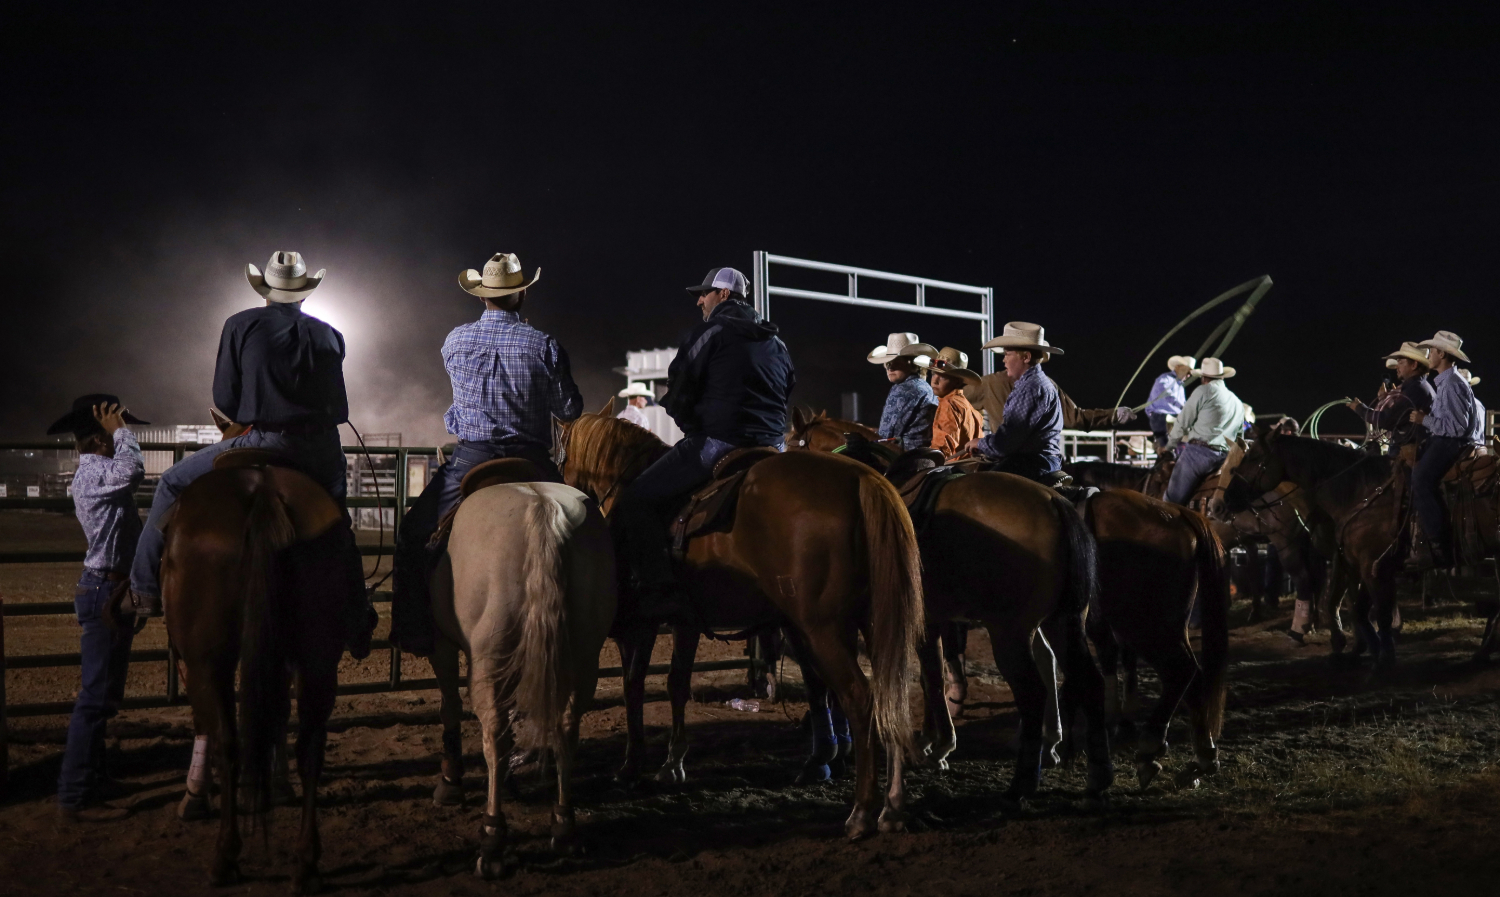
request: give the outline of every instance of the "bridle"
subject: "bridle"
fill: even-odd
[[[660,444],[649,440],[643,440],[619,470],[618,474],[608,488],[601,494],[595,494],[592,482],[584,483],[581,490],[594,499],[602,514],[607,516],[612,507],[611,503],[617,492],[639,475],[650,462],[650,457]],[[569,457],[569,449],[575,424],[570,424],[563,431],[564,435],[554,446],[554,462],[566,482],[565,468]]]

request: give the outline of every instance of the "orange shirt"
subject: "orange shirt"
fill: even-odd
[[[965,396],[962,390],[956,390],[940,398],[933,424],[933,433],[931,447],[942,452],[945,458],[950,460],[962,454],[964,446],[970,441],[982,435],[983,421],[982,417]]]

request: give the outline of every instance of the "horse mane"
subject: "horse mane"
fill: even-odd
[[[585,413],[574,422],[569,440],[568,464],[578,464],[578,482],[595,487],[595,492],[605,490],[623,477],[637,475],[644,467],[631,471],[627,469],[638,458],[650,464],[669,449],[654,433],[630,422],[611,416]]]
[[[1335,505],[1363,499],[1369,492],[1387,480],[1391,474],[1391,460],[1323,440],[1307,437],[1279,436],[1270,441],[1269,446],[1277,455],[1286,468],[1288,477],[1309,487],[1320,489]]]

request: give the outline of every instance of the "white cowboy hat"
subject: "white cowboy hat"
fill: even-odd
[[[1480,383],[1480,378],[1472,375],[1467,370],[1460,368],[1456,368],[1456,374],[1463,379],[1472,387]]]
[[[617,395],[622,398],[629,398],[638,396],[655,399],[654,391],[649,387],[642,383],[636,382],[631,382],[626,388],[621,390]]]
[[[299,253],[291,251],[277,251],[272,254],[263,274],[254,264],[248,264],[246,274],[248,282],[256,292],[274,302],[283,303],[295,303],[304,300],[308,294],[319,286],[326,273],[326,269],[320,269],[309,277],[304,260]]]
[[[1168,370],[1174,372],[1178,366],[1185,366],[1191,370],[1197,366],[1197,360],[1191,356],[1174,355],[1169,358],[1167,362]]]
[[[1001,350],[1007,349],[1039,351],[1055,355],[1065,354],[1063,350],[1050,345],[1045,338],[1044,328],[1036,324],[1024,322],[1009,322],[1004,327],[1002,335],[985,342],[982,348]]]
[[[1430,366],[1429,352],[1412,341],[1403,341],[1400,348],[1395,352],[1384,356],[1387,368],[1394,368],[1398,359],[1405,358],[1418,362],[1426,366]]]
[[[1462,340],[1457,334],[1447,331],[1439,331],[1430,339],[1417,344],[1419,348],[1438,349],[1466,363],[1472,360],[1461,350]]]
[[[1191,376],[1212,379],[1226,379],[1236,376],[1236,368],[1224,366],[1220,359],[1210,357],[1204,359],[1201,368],[1196,368],[1191,371]]]
[[[541,268],[537,268],[529,281],[525,279],[520,261],[514,253],[496,253],[485,265],[482,273],[473,269],[468,269],[459,275],[459,282],[462,289],[475,296],[493,298],[513,294],[528,288],[539,280]]]
[[[886,345],[875,347],[867,356],[867,361],[876,364],[883,364],[897,357],[911,357],[919,355],[935,356],[939,353],[936,347],[918,341],[917,334],[909,332],[889,333]]]
[[[967,368],[968,360],[967,354],[952,347],[945,347],[933,356],[921,355],[915,356],[914,363],[917,367],[950,377],[962,380],[967,384],[976,385],[981,382],[981,375]]]

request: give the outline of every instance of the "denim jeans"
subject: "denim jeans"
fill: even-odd
[[[1159,452],[1164,448],[1167,442],[1170,427],[1167,419],[1168,415],[1164,413],[1148,412],[1147,417],[1154,444]]]
[[[1171,503],[1186,505],[1205,477],[1211,474],[1221,466],[1228,453],[1205,446],[1189,443],[1180,443],[1176,459],[1164,499]]]
[[[284,454],[330,493],[342,508],[346,494],[346,461],[336,427],[314,435],[290,435],[252,429],[242,435],[207,446],[189,455],[162,474],[154,493],[151,509],[139,540],[131,572],[131,587],[137,593],[160,596],[159,568],[164,546],[163,519],[182,493],[193,481],[212,470],[216,456],[232,448],[260,448]]]
[[[64,754],[58,781],[58,804],[64,806],[78,807],[87,801],[103,770],[106,721],[115,715],[124,693],[129,654],[134,635],[128,623],[112,628],[106,620],[113,585],[104,574],[85,568],[75,591],[75,609],[81,628],[81,685],[69,723]]]
[[[1468,440],[1460,437],[1433,436],[1428,439],[1414,468],[1411,479],[1413,505],[1424,533],[1430,544],[1451,548],[1451,524],[1441,493],[1441,481],[1469,444]]]

